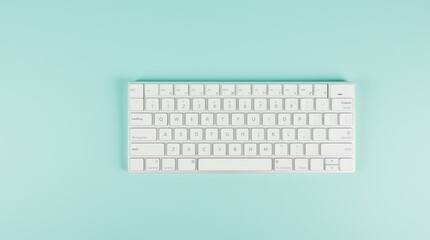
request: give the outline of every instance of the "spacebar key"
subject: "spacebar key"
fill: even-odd
[[[268,171],[272,170],[272,159],[254,158],[256,159],[248,158],[199,158],[198,161],[198,170],[203,171]]]

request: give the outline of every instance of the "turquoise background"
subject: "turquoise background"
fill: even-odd
[[[327,1],[191,1],[3,1],[0,7],[0,239],[331,239],[430,239],[429,220],[430,211],[429,176],[430,161],[428,152],[430,76],[430,1],[331,0]],[[344,79],[357,82],[357,173],[351,174],[129,174],[126,169],[126,83],[138,79],[229,80],[326,79]]]

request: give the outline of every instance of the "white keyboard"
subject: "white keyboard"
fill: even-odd
[[[129,103],[128,116],[128,171],[133,172],[215,172],[224,171],[307,172],[355,172],[354,84],[350,82],[217,82],[131,82],[128,86],[128,99]]]

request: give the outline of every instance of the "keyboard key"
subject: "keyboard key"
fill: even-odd
[[[352,114],[348,114],[344,113],[346,114],[339,114],[339,124],[345,126],[352,126],[353,124],[353,116]]]
[[[252,94],[255,96],[263,96],[267,95],[267,85],[265,84],[253,84],[252,87]]]
[[[331,85],[330,86],[330,98],[353,98],[354,96],[354,85],[352,84],[343,84],[337,85],[333,84]]]
[[[340,161],[340,166],[339,166],[341,171],[352,171],[356,170],[354,168],[354,163],[353,159],[349,158],[341,158]]]
[[[298,159],[294,159],[294,166],[295,170],[300,171],[304,171],[308,170],[309,165],[308,160],[309,159],[303,158],[296,158]]]
[[[159,99],[155,99],[150,98],[146,99],[145,100],[145,110],[152,111],[158,111],[159,109]]]
[[[348,143],[346,144],[327,144],[323,143],[322,145],[321,143],[321,155],[328,156],[352,156],[353,154],[353,148],[352,144]]]
[[[314,87],[314,95],[320,97],[327,97],[328,89],[328,85],[326,84],[315,84]]]
[[[174,87],[174,92],[175,96],[188,96],[189,94],[189,88],[188,84],[175,84]]]
[[[182,158],[178,159],[178,170],[181,171],[195,171],[196,169],[196,160],[192,158]]]
[[[233,84],[222,84],[221,87],[221,95],[226,96],[236,95],[235,94],[235,85]]]
[[[173,85],[171,84],[160,84],[159,87],[159,95],[162,96],[172,96],[173,94]]]
[[[145,160],[146,171],[159,171],[160,169],[160,162],[158,158],[149,158]]]
[[[240,84],[236,86],[237,91],[236,92],[238,96],[247,96],[251,95],[251,85],[247,84]]]
[[[129,170],[132,171],[143,171],[144,169],[144,159],[142,158],[132,158],[131,160],[130,158],[129,165]]]
[[[219,84],[206,84],[205,89],[205,95],[208,96],[216,96],[220,95],[220,93]]]
[[[176,170],[176,166],[175,159],[173,158],[165,158],[161,160],[161,164],[163,172],[164,171],[172,171]]]
[[[159,94],[159,85],[157,84],[145,84],[144,87],[144,94],[145,98],[153,96],[158,96]]]
[[[352,129],[348,128],[344,129],[334,128],[336,129],[329,129],[328,131],[329,140],[336,141],[351,141],[353,138],[353,133]]]
[[[280,84],[269,84],[268,87],[268,95],[271,96],[278,96],[282,95],[282,85]]]
[[[164,144],[132,144],[134,143],[130,144],[130,154],[133,156],[157,156],[164,155]]]
[[[143,84],[129,84],[129,97],[132,98],[142,98],[144,97],[143,92]]]
[[[324,163],[322,158],[314,158],[310,159],[310,170],[313,171],[323,171],[324,169]]]
[[[213,158],[200,158],[198,166],[200,171],[268,171],[272,170],[272,160],[269,158],[260,158],[256,159],[246,158],[219,158],[221,159]]]
[[[153,141],[157,139],[157,136],[156,129],[142,129],[138,128],[140,129],[130,129],[130,140],[133,141],[141,142],[142,141]]]
[[[190,91],[190,95],[193,96],[200,96],[204,95],[204,85],[202,84],[190,84],[189,87]]]
[[[299,95],[302,96],[312,96],[313,94],[313,85],[311,84],[299,84]]]
[[[284,84],[283,87],[283,95],[288,96],[297,96],[298,94],[298,86],[295,84]]]
[[[148,126],[152,125],[152,114],[130,114],[130,122],[129,120],[130,125],[141,126]]]
[[[143,109],[143,99],[130,99],[130,110],[133,111],[142,111]]]
[[[278,158],[274,160],[275,164],[275,170],[278,171],[291,171],[293,170],[293,166],[292,159],[287,158],[287,159],[282,158]]]
[[[332,110],[335,111],[351,111],[353,110],[353,106],[352,99],[332,99]]]

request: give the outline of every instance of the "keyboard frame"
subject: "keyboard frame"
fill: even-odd
[[[297,81],[283,80],[270,80],[266,81],[260,80],[138,80],[136,81],[128,82],[127,87],[127,168],[129,173],[170,174],[191,173],[195,174],[204,173],[276,173],[281,174],[302,173],[326,173],[330,174],[335,173],[354,173],[357,167],[356,162],[356,93],[355,82],[340,80],[301,80]],[[263,170],[214,170],[210,171],[206,170],[198,170],[198,157],[195,157],[196,161],[196,170],[186,171],[185,170],[179,171],[177,159],[180,158],[195,158],[187,156],[175,157],[170,157],[175,159],[176,170],[172,171],[164,171],[160,169],[159,171],[131,171],[129,168],[129,162],[131,158],[136,158],[136,156],[131,156],[130,151],[130,127],[130,114],[132,113],[129,102],[130,98],[129,85],[138,83],[147,84],[213,84],[221,84],[225,83],[234,84],[295,84],[328,84],[327,95],[330,100],[330,85],[354,85],[354,94],[352,104],[353,124],[347,128],[352,128],[353,133],[353,137],[352,141],[348,141],[353,145],[353,156],[344,158],[352,158],[354,167],[352,171],[330,171],[326,170],[318,171],[308,169],[304,171],[297,170],[293,170],[284,171],[275,169],[274,158],[289,158],[293,159],[293,169],[294,169],[294,159],[299,158],[313,158],[308,156],[294,156],[288,155],[284,157],[275,157],[271,156],[265,157],[247,157],[242,155],[241,157],[227,156],[224,158],[251,158],[255,159],[262,158],[272,158],[272,169],[267,171]],[[200,157],[201,158],[218,158],[215,156],[212,155]],[[228,98],[233,96],[224,96],[220,95],[215,98]],[[264,96],[251,96],[248,98],[264,98]],[[317,96],[305,97],[302,98],[318,98]],[[329,158],[331,157],[313,157],[316,158]],[[187,98],[187,96],[181,96],[178,98]],[[289,126],[292,128],[300,128],[296,126]],[[237,127],[229,125],[232,129]],[[160,156],[159,158],[160,162],[163,156]],[[297,97],[291,97],[294,98],[300,98],[299,94]],[[205,127],[198,126],[196,128],[203,128]],[[343,158],[338,156],[333,158]],[[153,141],[158,143],[159,140]],[[318,141],[319,145],[322,141]],[[339,124],[337,127],[340,128]]]

